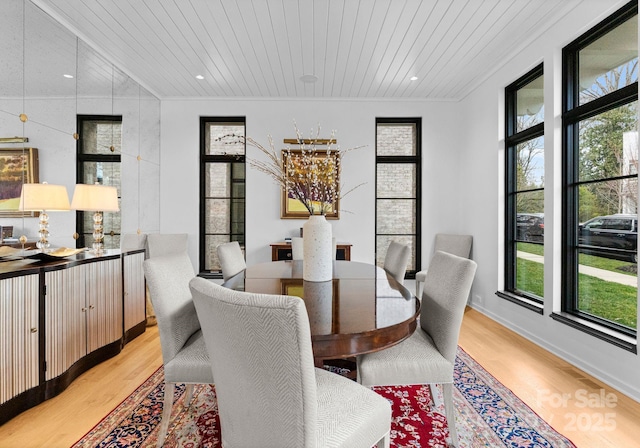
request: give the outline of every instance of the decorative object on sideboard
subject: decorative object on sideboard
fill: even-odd
[[[94,211],[93,219],[94,225],[92,253],[99,255],[104,254],[104,248],[103,241],[104,237],[103,218],[103,212],[115,212],[119,211],[117,188],[116,187],[97,184],[76,184],[71,205],[71,209],[82,211]]]
[[[43,253],[47,253],[50,247],[48,226],[49,222],[48,211],[66,211],[70,210],[68,194],[65,186],[45,183],[24,183],[22,187],[19,199],[18,210],[23,211],[28,211],[39,212],[39,240],[35,246]]]

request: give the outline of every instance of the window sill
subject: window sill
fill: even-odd
[[[574,315],[563,312],[558,313],[552,313],[551,317],[555,320],[570,326],[628,351],[637,354],[637,339],[608,328],[586,320]]]
[[[517,295],[510,292],[504,291],[496,291],[497,296],[504,299],[521,306],[527,309],[535,312],[542,315],[544,310],[543,305],[534,301],[523,296]]]

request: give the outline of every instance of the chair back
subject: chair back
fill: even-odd
[[[391,241],[386,254],[384,262],[384,268],[398,283],[403,284],[406,271],[410,256],[410,250],[408,246],[392,241]]]
[[[242,251],[238,242],[236,240],[228,243],[224,243],[217,246],[216,250],[220,262],[223,278],[225,281],[247,268],[246,267],[246,263]]]
[[[471,235],[445,234],[440,233],[435,235],[434,251],[442,251],[465,258],[470,258],[470,256],[473,238]]]
[[[163,361],[165,365],[174,358],[177,352],[183,347],[190,336],[200,329],[200,323],[197,316],[189,287],[189,281],[196,276],[188,254],[184,252],[178,254],[154,257],[145,260],[143,264],[145,276],[150,293],[152,304],[156,315],[161,341]]]
[[[453,363],[455,358],[461,324],[467,300],[475,274],[477,265],[474,261],[438,250],[434,255],[427,271],[421,308],[424,312],[420,317],[420,325],[430,336],[441,354],[448,360]]]
[[[154,234],[148,234],[147,239],[147,249],[149,258],[166,255],[187,252],[187,233],[177,234],[164,234],[156,233]]]
[[[304,246],[302,237],[293,237],[291,238],[292,260],[302,260],[303,258],[303,248]]]
[[[252,447],[312,447],[316,444],[317,394],[309,322],[303,299],[296,297],[248,293],[225,288],[199,277],[193,279],[190,285],[212,366],[218,403],[223,446]]]

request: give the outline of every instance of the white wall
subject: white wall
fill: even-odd
[[[560,310],[561,158],[560,80],[562,47],[626,3],[622,1],[611,7],[612,2],[599,2],[594,0],[585,3],[559,22],[542,37],[524,48],[518,55],[511,59],[461,103],[466,125],[465,141],[459,149],[464,160],[461,181],[464,192],[463,215],[464,230],[474,235],[473,257],[479,264],[472,294],[472,306],[637,400],[640,400],[640,360],[638,356],[553,320],[550,316],[551,312]],[[495,292],[503,289],[504,225],[504,147],[503,120],[504,88],[544,60],[545,78],[545,298],[544,315],[540,315],[496,296]]]
[[[198,266],[199,116],[246,116],[247,135],[266,146],[268,133],[272,135],[277,149],[284,148],[283,138],[295,138],[293,119],[306,137],[318,123],[323,127],[322,137],[329,137],[331,130],[336,129],[338,143],[342,149],[363,145],[368,146],[345,155],[341,182],[345,190],[364,182],[364,185],[342,199],[340,220],[330,220],[337,241],[352,243],[352,260],[375,262],[375,117],[422,117],[423,150],[425,187],[423,191],[423,252],[430,253],[434,232],[446,229],[453,231],[460,228],[461,209],[459,202],[458,182],[450,182],[458,171],[459,160],[452,141],[457,138],[455,118],[458,104],[449,102],[402,101],[289,100],[281,99],[257,100],[210,100],[166,100],[162,102],[161,207],[161,233],[185,232],[189,234],[189,251],[194,265]],[[248,166],[247,173],[246,259],[249,264],[271,260],[269,244],[297,234],[305,220],[280,219],[280,188],[266,175]],[[248,147],[248,157],[259,157],[259,150]]]

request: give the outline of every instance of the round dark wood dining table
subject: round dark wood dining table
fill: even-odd
[[[315,366],[321,367],[325,360],[332,360],[350,358],[356,355],[381,350],[402,341],[415,331],[421,303],[410,291],[379,267],[367,263],[336,260],[333,267],[333,279],[325,282],[303,281],[301,260],[269,262],[248,266],[246,270],[227,280],[223,285],[232,289],[258,293],[300,296],[305,302],[309,317]]]

